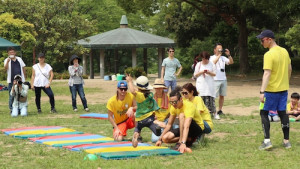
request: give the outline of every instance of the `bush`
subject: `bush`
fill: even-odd
[[[133,78],[136,78],[143,75],[144,76],[146,76],[147,75],[143,68],[141,67],[133,67],[135,68],[131,67],[127,67],[129,68],[125,69],[124,73],[126,74],[130,74]]]

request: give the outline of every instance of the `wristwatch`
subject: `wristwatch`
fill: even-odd
[[[260,91],[260,94],[264,94],[264,92]]]
[[[186,142],[182,141],[181,144],[186,144]]]

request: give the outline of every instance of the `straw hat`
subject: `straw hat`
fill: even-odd
[[[166,89],[167,88],[164,83],[163,83],[161,79],[156,79],[154,82],[153,87],[154,89],[158,88],[162,88]]]
[[[139,76],[136,80],[135,82],[137,87],[141,90],[150,90],[154,88],[149,84],[149,81],[147,77],[143,76]]]

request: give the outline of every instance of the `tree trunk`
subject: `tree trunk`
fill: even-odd
[[[249,72],[248,52],[248,32],[247,27],[246,18],[243,14],[242,17],[241,15],[238,22],[239,32],[238,42],[239,52],[239,58],[240,72],[241,74],[245,74]]]

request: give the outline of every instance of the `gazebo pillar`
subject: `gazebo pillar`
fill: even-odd
[[[136,67],[137,59],[136,48],[132,48],[132,67]]]
[[[94,79],[94,74],[93,63],[93,59],[92,48],[90,51],[89,63],[90,69],[90,79]]]
[[[86,72],[87,68],[87,58],[86,54],[83,54],[83,58],[82,61],[83,59],[82,65],[83,63],[83,75],[87,75],[87,70]]]
[[[119,61],[118,54],[118,49],[114,49],[114,73],[117,74],[119,70],[118,67],[119,69],[119,63],[118,65]]]
[[[143,61],[144,71],[147,73],[145,74],[149,73],[147,71],[147,48],[144,48],[143,51]]]
[[[105,56],[105,51],[106,50],[102,49],[100,51],[100,78],[103,79],[104,77],[105,69],[104,65],[105,66],[104,60]]]
[[[161,72],[162,64],[164,53],[164,48],[158,48],[158,78],[161,78]]]

